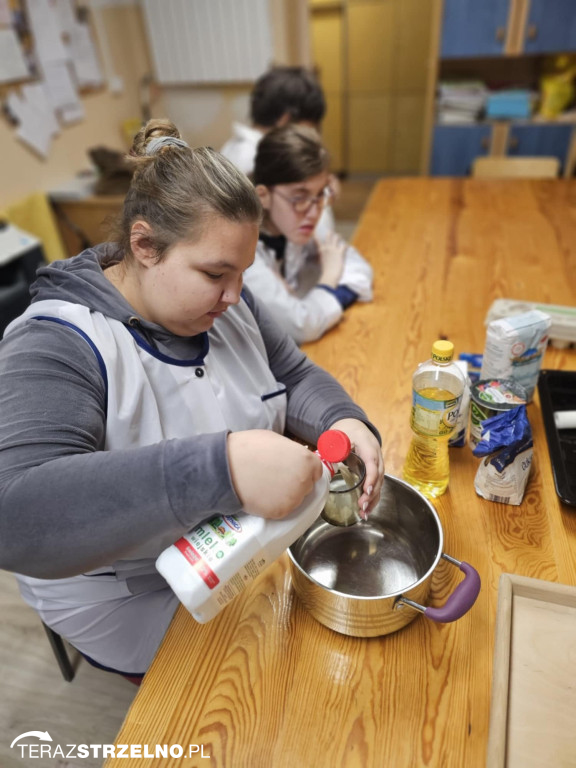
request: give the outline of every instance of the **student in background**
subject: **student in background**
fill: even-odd
[[[221,149],[221,153],[230,160],[247,175],[252,175],[257,148],[260,141],[267,132],[276,127],[282,127],[290,123],[303,124],[319,129],[326,112],[326,106],[322,88],[313,74],[303,67],[282,66],[273,68],[258,79],[251,94],[250,103],[250,117],[252,125],[248,126],[240,123],[234,123],[232,136]]]
[[[311,127],[319,131],[326,112],[326,105],[322,87],[312,72],[304,67],[292,66],[279,66],[273,68],[258,79],[251,94],[250,103],[250,112],[251,126],[238,123],[233,124],[233,135],[221,149],[221,153],[230,160],[242,171],[252,177],[258,144],[265,134],[274,128],[293,124]],[[324,238],[335,229],[334,215],[328,202],[324,207],[317,226],[317,232],[320,237]],[[330,186],[334,195],[338,195],[340,187],[339,181],[336,176],[330,175]]]
[[[29,308],[9,326],[0,345],[0,568],[16,572],[22,595],[47,623],[93,663],[136,680],[147,670],[179,603],[155,567],[155,559],[168,546],[207,517],[246,511],[267,518],[282,518],[299,504],[321,473],[320,461],[311,451],[284,436],[285,428],[312,446],[327,427],[346,431],[368,470],[359,506],[367,514],[378,502],[384,469],[377,431],[331,375],[311,363],[248,290],[242,291],[242,275],[253,261],[262,209],[253,185],[232,164],[210,149],[190,149],[170,122],[153,120],[138,132],[132,149],[134,173],[125,201],[117,239],[40,269]]]
[[[245,274],[245,283],[266,307],[281,326],[298,343],[315,340],[340,321],[345,310],[356,301],[370,301],[372,297],[372,269],[359,253],[335,233],[328,234],[324,239],[319,238],[314,229],[331,194],[328,153],[316,132],[311,128],[288,126],[270,131],[259,143],[253,177],[264,211],[255,261]]]

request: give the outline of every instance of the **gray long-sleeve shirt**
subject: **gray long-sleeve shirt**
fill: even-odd
[[[31,320],[11,333],[0,343],[0,568],[40,578],[63,578],[108,564],[159,535],[173,532],[175,539],[205,516],[207,510],[229,515],[242,509],[231,482],[226,449],[226,431],[164,442],[145,447],[113,451],[104,450],[106,427],[106,397],[104,380],[94,353],[78,333],[61,325]],[[278,326],[247,290],[244,294],[261,331],[274,377],[286,385],[288,397],[287,430],[311,443],[339,418],[358,418],[369,425],[363,411],[354,404],[334,378],[313,364]],[[33,301],[56,299],[81,304],[134,327],[151,344],[174,357],[191,360],[199,353],[199,337],[182,338],[136,316],[134,310],[103,275],[103,267],[117,261],[116,246],[108,244],[87,250],[75,258],[41,268],[32,290]]]

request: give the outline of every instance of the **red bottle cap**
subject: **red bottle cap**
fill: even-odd
[[[340,462],[347,458],[351,450],[351,445],[349,437],[343,432],[339,430],[328,430],[321,434],[317,444],[318,452],[323,460],[333,463]]]

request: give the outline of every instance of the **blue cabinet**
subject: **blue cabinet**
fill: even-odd
[[[565,164],[568,154],[573,129],[573,125],[512,125],[509,132],[508,151],[509,156],[553,156],[558,158],[562,168]]]
[[[524,56],[524,71],[522,85],[527,88],[537,88],[537,55],[564,52],[576,52],[576,0],[444,0],[441,34],[439,79],[454,80],[463,77],[459,72],[464,71],[468,79],[493,80],[495,71],[501,72],[501,80],[506,81],[508,71],[512,81],[514,72],[523,71],[517,64]],[[490,154],[491,137],[494,123],[459,124],[439,122],[434,129],[428,171],[431,175],[468,176],[475,158]],[[571,146],[574,126],[566,123],[539,123],[521,122],[504,121],[494,128],[494,151],[514,156],[557,156],[565,173],[573,173]],[[494,58],[499,62],[496,69]]]
[[[511,0],[444,0],[440,58],[459,58],[503,55],[512,9],[518,17],[525,5],[518,5],[511,9]],[[528,4],[528,16],[525,23],[522,53],[527,54],[563,52],[576,50],[576,0],[531,0]]]
[[[492,128],[490,124],[464,125],[437,125],[434,130],[430,172],[434,176],[468,176],[475,158],[489,154]],[[574,125],[556,124],[536,125],[512,123],[509,128],[506,153],[510,156],[550,156],[559,158],[562,170],[568,158]]]
[[[576,0],[531,0],[525,34],[524,45],[524,53],[543,53],[572,51],[576,49]]]
[[[441,49],[440,56],[444,58],[454,58],[480,56],[498,56],[503,54],[509,13],[509,0],[444,0]]]
[[[430,174],[436,176],[464,176],[469,175],[473,160],[477,157],[487,155],[490,144],[491,129],[489,125],[468,125],[464,126],[442,125],[437,125],[434,131]]]

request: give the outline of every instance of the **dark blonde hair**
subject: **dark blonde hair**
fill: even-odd
[[[330,161],[329,153],[324,146],[318,133],[312,127],[289,125],[285,127],[273,129],[264,136],[259,143],[255,160],[254,171],[252,175],[254,183],[269,186],[299,182],[328,170]]]
[[[168,143],[154,149],[152,154],[145,154],[151,139],[163,137],[181,138],[178,129],[168,120],[154,119],[147,122],[136,135],[128,159],[133,169],[133,177],[124,202],[122,213],[116,225],[116,238],[125,257],[131,257],[130,236],[133,223],[138,220],[146,221],[153,231],[149,238],[159,261],[172,246],[181,241],[192,242],[201,236],[205,224],[211,216],[219,216],[229,221],[241,223],[259,223],[262,215],[260,202],[249,180],[229,161],[211,148],[193,148]]]

